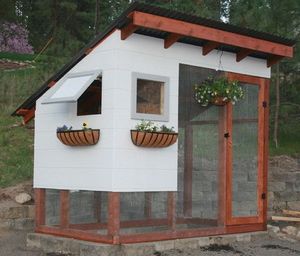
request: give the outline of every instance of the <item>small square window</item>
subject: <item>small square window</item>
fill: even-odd
[[[149,75],[143,74],[133,73],[133,83],[132,118],[137,119],[141,119],[163,121],[168,121],[168,78],[159,76]]]
[[[163,114],[164,106],[164,82],[153,81],[149,80],[141,79],[137,79],[137,94],[136,101],[137,99],[136,107],[137,105],[136,112],[138,113],[151,114],[155,114],[159,115]]]

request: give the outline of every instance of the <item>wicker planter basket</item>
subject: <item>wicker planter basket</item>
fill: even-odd
[[[225,100],[225,102],[223,97],[216,97],[212,99],[211,103],[218,106],[222,106],[226,105],[229,101],[230,100]]]
[[[94,145],[98,143],[100,136],[100,130],[98,129],[87,129],[85,130],[79,130],[61,131],[57,131],[57,138],[64,144],[70,146],[85,146]]]
[[[131,138],[134,145],[142,147],[153,147],[151,148],[167,147],[173,144],[177,141],[178,135],[178,133],[154,132],[148,132],[133,130],[131,130]]]

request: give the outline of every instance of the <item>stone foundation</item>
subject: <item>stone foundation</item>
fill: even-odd
[[[27,239],[27,246],[32,249],[41,249],[47,253],[57,253],[70,254],[76,256],[86,256],[91,255],[95,256],[99,255],[104,256],[139,256],[152,255],[155,253],[173,249],[195,249],[207,246],[213,244],[228,244],[236,242],[250,242],[256,239],[264,239],[268,238],[268,232],[254,232],[252,233],[240,234],[219,236],[194,238],[173,240],[133,244],[115,245],[111,245],[82,241],[73,239],[65,238],[48,235],[33,233],[28,234]]]
[[[300,210],[300,159],[291,158],[287,156],[279,156],[271,158],[269,163],[268,192],[269,205],[268,214],[269,218],[272,215],[280,213],[282,209]]]

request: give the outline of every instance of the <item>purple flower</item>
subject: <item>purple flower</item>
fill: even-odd
[[[0,26],[0,52],[8,52],[25,53],[29,53],[29,54],[33,53],[33,49],[31,45],[29,44],[28,39],[28,30],[26,29],[22,26],[18,24],[6,22],[3,22]]]

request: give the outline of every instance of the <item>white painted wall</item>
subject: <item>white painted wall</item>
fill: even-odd
[[[98,69],[102,70],[103,74],[102,115],[76,116],[76,103],[40,104],[50,92],[51,89],[37,101],[35,137],[34,186],[42,188],[92,190],[101,191],[177,191],[177,143],[167,148],[153,149],[137,147],[132,144],[130,136],[130,129],[134,128],[138,120],[131,119],[131,86],[132,72],[136,72],[169,77],[170,81],[169,98],[169,122],[158,122],[178,129],[178,89],[179,63],[269,78],[271,69],[266,68],[266,61],[249,57],[238,63],[235,60],[235,54],[224,52],[221,58],[221,65],[219,65],[221,52],[214,51],[206,56],[202,56],[200,47],[177,43],[168,49],[164,49],[163,40],[145,36],[134,34],[124,41],[120,41],[120,32],[116,31],[73,68],[68,73],[74,73]],[[64,124],[79,128],[83,122],[88,122],[90,127],[101,129],[101,137],[98,145],[87,147],[68,147],[60,143],[56,137],[56,127]]]

